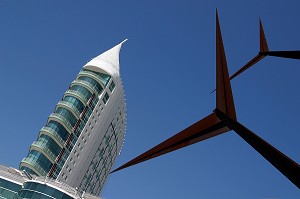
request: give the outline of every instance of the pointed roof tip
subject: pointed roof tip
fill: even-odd
[[[127,38],[120,43],[121,44],[125,43],[128,39]]]
[[[123,41],[111,48],[99,55],[94,58],[83,67],[90,69],[91,70],[99,71],[103,70],[109,73],[110,74],[114,74],[118,75],[119,73],[120,68],[119,57],[121,48],[123,43],[125,43],[128,39],[123,40]]]

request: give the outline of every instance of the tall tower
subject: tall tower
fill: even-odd
[[[93,59],[84,66],[63,96],[61,101],[57,105],[54,112],[49,116],[45,126],[40,130],[37,141],[34,141],[30,147],[28,155],[21,162],[19,168],[35,175],[50,177],[95,195],[99,195],[104,185],[112,166],[121,150],[124,138],[126,122],[126,111],[124,99],[124,91],[120,77],[119,66],[119,53],[122,45],[126,40],[107,51]]]

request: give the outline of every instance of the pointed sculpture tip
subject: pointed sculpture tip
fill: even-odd
[[[268,52],[269,50],[267,42],[264,31],[263,25],[261,19],[259,18],[260,34],[260,52]]]
[[[260,31],[265,32],[263,30],[263,26],[261,18],[259,16],[259,19]]]
[[[236,120],[236,115],[233,96],[230,82],[227,64],[224,46],[221,31],[218,15],[218,13],[217,12],[216,19],[216,108],[226,114],[233,119]]]
[[[219,21],[218,10],[216,8],[216,24],[218,30],[220,26]]]

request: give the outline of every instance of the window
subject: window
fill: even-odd
[[[112,81],[109,87],[109,90],[112,92],[113,91],[115,87],[115,83]]]
[[[84,107],[85,107],[81,101],[76,98],[72,96],[68,96],[64,97],[63,101],[70,103],[74,106],[75,106],[77,110],[81,113],[83,111]]]
[[[106,92],[102,100],[103,100],[104,104],[106,104],[109,99],[109,96],[107,92]]]
[[[74,85],[70,87],[70,90],[72,90],[76,92],[78,92],[82,95],[86,97],[88,99],[90,98],[92,94],[89,90],[84,87],[78,85]]]
[[[74,116],[72,112],[67,109],[60,107],[58,107],[55,112],[56,113],[60,114],[62,116],[69,122],[72,127],[74,127],[77,121],[76,117]]]
[[[92,85],[94,89],[96,89],[98,93],[102,93],[101,92],[103,89],[101,85],[95,80],[89,77],[85,76],[82,76],[77,79],[87,82]]]
[[[53,130],[65,141],[66,141],[69,135],[69,132],[59,123],[55,121],[51,120],[50,120],[46,126],[47,127],[51,128]]]

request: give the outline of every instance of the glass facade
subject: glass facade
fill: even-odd
[[[73,197],[69,196],[69,195],[47,185],[35,182],[25,182],[22,189],[18,192],[18,199],[28,198],[29,199],[33,198],[34,199],[73,199]]]
[[[63,125],[56,121],[51,120],[47,123],[46,127],[48,127],[58,134],[65,142],[68,137],[69,135],[69,133],[63,126]]]
[[[77,91],[87,99],[88,99],[90,98],[92,94],[89,90],[84,87],[78,85],[74,85],[70,87],[70,90]]]
[[[100,96],[112,77],[108,75],[84,69],[82,69],[78,75],[75,81],[73,81],[69,88],[65,93],[61,101],[57,105],[54,112],[49,117],[45,127],[41,129],[38,139],[32,145],[26,158],[23,159],[20,165],[20,169],[24,170],[32,174],[36,174],[42,176],[49,176],[55,178],[57,177],[80,135],[99,99],[99,94]],[[115,86],[112,82],[108,88],[112,91]],[[107,101],[109,97],[106,92],[103,98]]]
[[[75,106],[75,107],[78,111],[80,113],[82,112],[85,106],[84,105],[80,100],[75,97],[71,96],[65,96],[63,100],[63,101],[68,102],[74,106]]]
[[[72,127],[74,127],[77,121],[77,119],[72,112],[65,108],[59,107],[58,109],[57,107],[56,113],[60,114],[62,116],[70,123]]]
[[[50,160],[44,155],[40,152],[35,150],[31,150],[28,155],[29,156],[26,156],[32,160],[32,162],[34,162],[38,163],[41,168],[45,171],[47,171],[51,168],[52,164]]]
[[[17,195],[18,191],[20,190],[22,186],[16,183],[14,183],[10,181],[0,178],[0,198],[10,199],[14,199]]]
[[[119,71],[119,53],[121,48],[122,42],[106,52],[98,56],[83,66],[75,79],[71,83],[39,132],[37,139],[31,145],[28,154],[20,163],[19,168],[25,171],[21,176],[23,185],[15,198],[34,198],[38,199],[43,198],[78,198],[91,193],[96,195],[100,194],[111,168],[119,153],[123,143],[126,126],[126,111],[124,97],[124,92],[121,81]],[[70,186],[65,189],[60,189],[63,183]],[[28,177],[29,181],[24,179],[24,173]],[[57,189],[51,185],[57,186]],[[30,177],[31,174],[35,176]]]
[[[90,194],[86,193],[59,181],[43,177],[31,176],[26,173],[13,168],[0,165],[0,198],[3,199],[76,199],[80,198],[89,199],[100,199],[100,198]]]
[[[103,100],[104,104],[106,104],[109,99],[109,96],[107,92],[106,92],[102,100]]]
[[[112,92],[113,91],[115,87],[115,83],[112,81],[109,87],[109,90]]]

